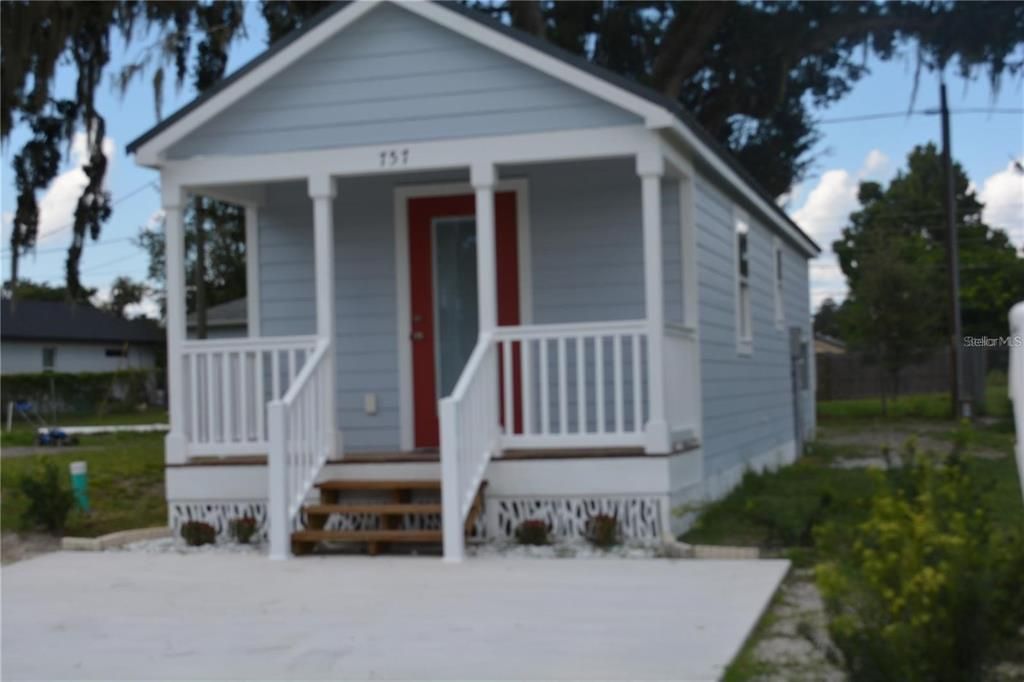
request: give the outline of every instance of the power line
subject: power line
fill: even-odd
[[[147,182],[111,202],[111,207],[115,206],[135,196],[145,189],[151,187],[155,190],[159,191],[159,187],[155,181],[147,181]],[[47,233],[44,237],[48,238],[72,227],[74,223],[67,223]],[[11,254],[11,249],[6,249],[0,253],[3,257]],[[62,250],[68,247],[57,247],[52,250]],[[24,253],[34,253],[38,252],[34,248],[31,252],[27,251]]]
[[[868,121],[895,118],[906,118],[916,115],[930,116],[940,114],[939,109],[924,109],[922,110],[915,110],[892,112],[883,112],[857,115],[827,119],[819,119],[816,123],[827,124]],[[1024,108],[963,108],[965,109],[950,110],[949,114],[1014,114],[1019,115],[1024,114]]]

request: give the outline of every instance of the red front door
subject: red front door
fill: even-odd
[[[476,342],[477,334],[477,286],[474,195],[408,199],[411,307],[411,336],[413,365],[414,443],[417,448],[439,447],[438,400],[451,392]],[[519,325],[519,299],[516,204],[514,192],[500,192],[495,195],[498,325]]]

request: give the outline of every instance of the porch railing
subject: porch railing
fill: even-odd
[[[630,446],[643,445],[645,424],[648,416],[646,370],[646,327],[643,321],[611,322],[501,327],[494,333],[501,365],[503,448]]]
[[[327,394],[332,388],[331,365],[328,361],[330,344],[323,339],[317,345],[283,397],[270,403],[268,409],[269,450],[268,455],[268,509],[270,552],[271,558],[285,558],[289,555],[290,533],[304,500],[334,447],[334,416],[329,413]]]
[[[693,329],[675,325],[666,325],[664,342],[665,412],[671,436],[678,437],[689,431],[691,435],[698,422],[699,406],[693,398],[693,385],[698,376],[697,364],[699,360],[696,335]]]
[[[499,449],[499,400],[496,381],[498,369],[497,352],[491,334],[483,333],[478,341],[451,395],[440,401],[441,466],[442,470],[442,511],[444,554],[446,560],[459,561],[463,554],[463,527],[489,461]]]
[[[185,434],[188,455],[224,455],[265,454],[268,447],[267,404],[284,396],[316,349],[316,336],[291,336],[287,337],[237,338],[218,340],[192,340],[182,343],[183,384],[186,396]]]

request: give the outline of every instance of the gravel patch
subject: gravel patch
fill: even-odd
[[[774,682],[786,682],[798,680],[837,682],[845,679],[845,674],[828,660],[825,654],[830,645],[823,602],[810,570],[795,570],[781,586],[776,604],[770,613],[770,625],[754,650],[756,660],[771,664],[773,672],[757,679]]]
[[[589,559],[603,559],[607,558],[620,559],[647,559],[665,556],[659,545],[617,545],[606,550],[597,548],[583,541],[569,541],[540,546],[524,545],[513,543],[488,543],[466,547],[466,554],[471,557],[492,558],[543,558],[562,559],[566,558]]]
[[[177,554],[181,555],[194,554],[267,554],[267,547],[263,544],[220,543],[195,546],[189,546],[181,538],[171,537],[161,538],[136,542],[104,550],[106,552],[129,552],[149,554]]]

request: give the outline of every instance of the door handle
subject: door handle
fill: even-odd
[[[420,341],[424,339],[424,333],[419,331],[415,331],[410,334],[410,339],[413,341]]]

